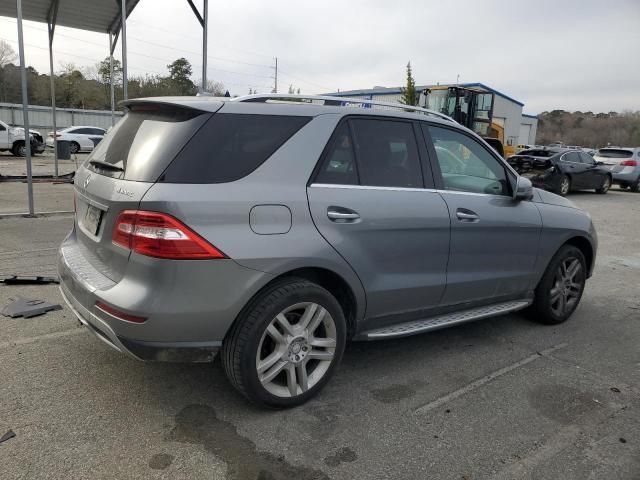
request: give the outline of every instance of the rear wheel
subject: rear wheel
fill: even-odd
[[[629,187],[632,192],[636,192],[636,193],[640,191],[640,176],[636,181],[629,186]]]
[[[611,186],[611,178],[608,174],[603,181],[603,182],[600,187],[595,190],[597,194],[606,194],[609,190]]]
[[[318,393],[328,381],[341,360],[346,340],[346,326],[343,312],[337,300],[327,291],[318,285],[302,279],[292,279],[263,292],[239,317],[224,341],[222,351],[222,361],[228,377],[236,389],[255,404],[279,408],[292,407],[303,403]]]
[[[76,142],[71,142],[70,145],[70,152],[71,154],[75,154],[79,152],[80,148],[79,144]]]
[[[585,258],[579,249],[570,245],[564,245],[552,259],[535,291],[535,299],[529,310],[530,316],[538,322],[546,324],[558,324],[567,320],[575,310],[578,305],[585,287],[587,268]]]
[[[571,187],[571,180],[569,176],[565,174],[563,174],[560,180],[559,186],[558,187],[555,193],[556,193],[562,196],[566,196],[570,191]]]

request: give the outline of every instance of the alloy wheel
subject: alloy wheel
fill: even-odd
[[[319,382],[325,375],[329,369],[333,360],[337,343],[337,332],[334,320],[328,311],[319,304],[310,301],[293,305],[283,310],[271,320],[262,336],[258,346],[256,358],[256,368],[259,380],[263,387],[273,395],[280,397],[294,397],[307,391]]]
[[[580,298],[584,284],[584,278],[582,266],[579,260],[574,257],[568,257],[562,261],[557,270],[554,281],[553,286],[550,291],[550,303],[553,313],[558,316],[562,316],[571,311],[575,308]]]
[[[570,183],[570,182],[568,177],[564,177],[561,182],[560,190],[561,190],[562,195],[565,195],[569,193]]]
[[[607,176],[604,181],[602,186],[601,189],[602,192],[605,193],[610,189],[611,185],[611,181],[609,177]]]

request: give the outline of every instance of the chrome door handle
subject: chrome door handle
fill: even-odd
[[[331,220],[336,221],[334,220],[353,221],[359,219],[360,215],[356,212],[345,209],[341,211],[334,209],[328,209],[327,213],[327,217]]]
[[[479,216],[473,212],[463,209],[459,209],[456,211],[456,215],[459,220],[465,222],[475,222],[479,221]]]

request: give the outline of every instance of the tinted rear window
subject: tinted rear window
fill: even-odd
[[[212,114],[184,108],[149,105],[135,106],[112,128],[87,159],[85,165],[102,174],[133,181],[155,182],[188,141]],[[93,160],[108,163],[123,170],[110,169],[89,163]]]
[[[619,149],[600,149],[597,153],[598,156],[608,158],[632,158],[633,152],[629,150]]]
[[[270,115],[232,114],[219,113],[212,116],[171,163],[159,181],[167,183],[219,183],[235,181],[251,173],[270,157],[273,153],[310,120],[311,117]]]

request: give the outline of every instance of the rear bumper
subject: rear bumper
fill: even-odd
[[[104,271],[99,271],[89,262],[85,248],[78,245],[74,230],[60,247],[58,266],[61,293],[64,299],[83,325],[104,343],[118,351],[141,360],[200,362],[212,361],[220,347],[228,329],[248,300],[272,276],[237,265],[233,260],[178,262],[153,265],[154,259],[144,259],[144,266],[138,262],[129,262],[125,276],[116,282],[106,276]],[[94,306],[98,300],[122,311],[147,318],[143,323],[134,323],[114,316]]]
[[[612,172],[612,179],[613,183],[618,184],[628,184],[636,182],[640,177],[640,169],[632,167],[628,167],[630,171],[626,172],[624,170],[620,172]]]
[[[81,305],[66,287],[61,283],[60,290],[62,297],[81,323],[97,338],[110,347],[121,353],[124,353],[138,360],[149,361],[184,362],[195,363],[213,361],[221,346],[221,342],[148,342],[119,337],[108,324]]]

